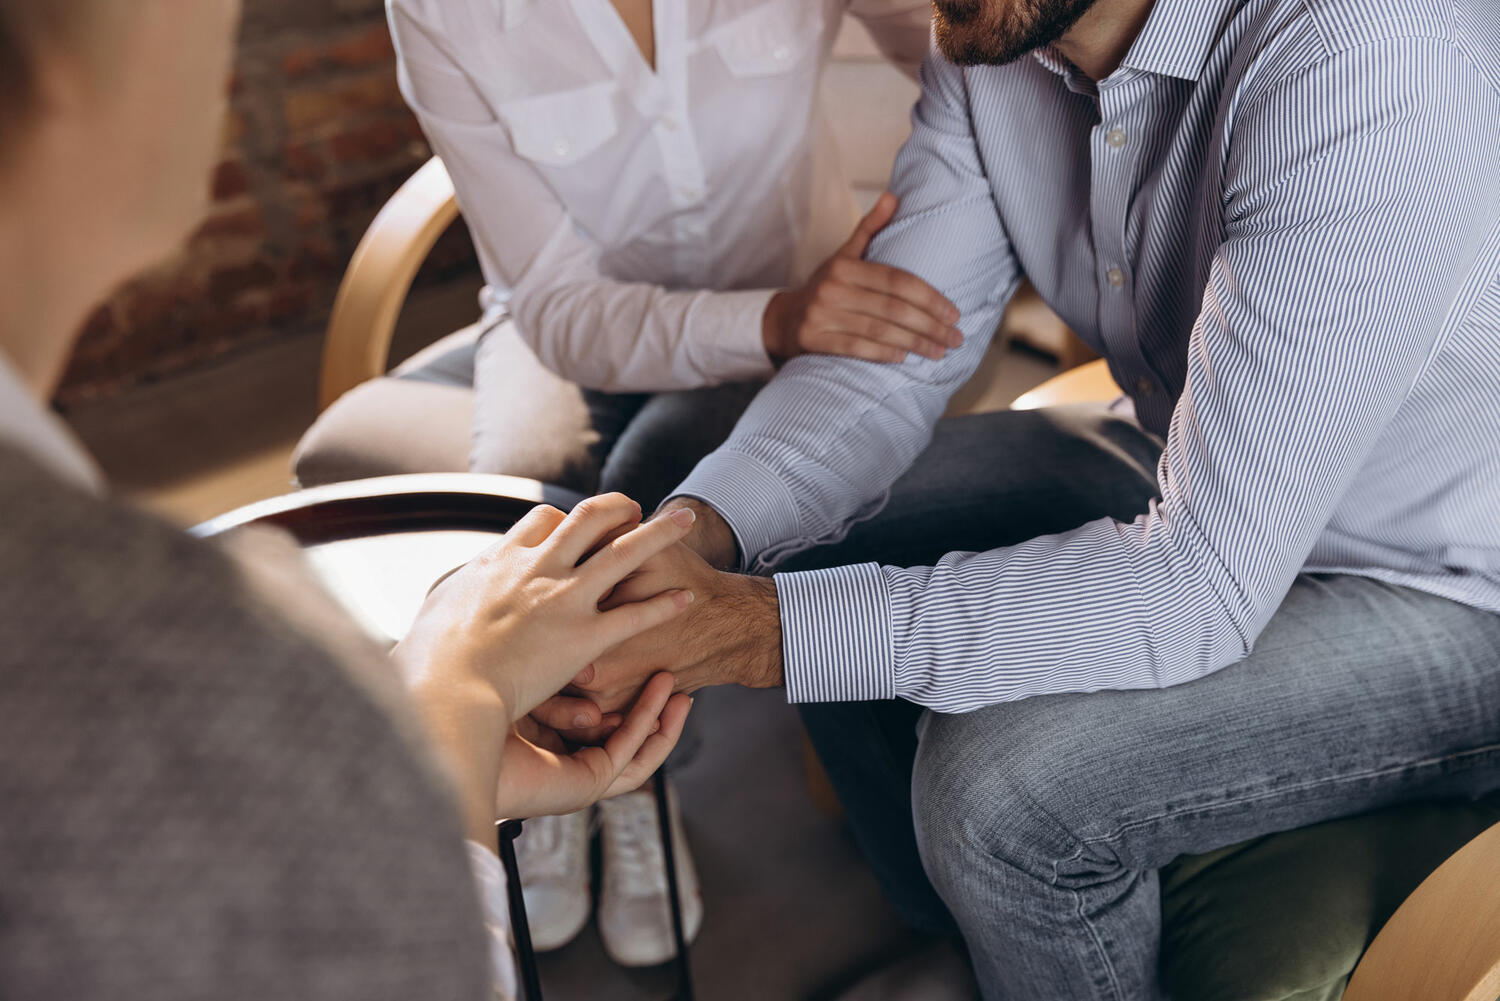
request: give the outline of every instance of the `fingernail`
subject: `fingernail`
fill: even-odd
[[[691,508],[679,508],[671,512],[669,516],[674,522],[681,527],[686,528],[692,526],[696,519],[696,514]]]
[[[957,307],[950,305],[947,310],[947,315],[949,319],[949,322],[956,323],[961,318],[961,314]]]
[[[659,731],[661,726],[659,719],[658,721],[654,722],[652,728],[652,733],[655,733]]]
[[[585,728],[589,726],[591,721],[589,715],[581,713],[574,718],[574,726],[577,728]]]
[[[681,591],[680,604],[684,607],[693,603],[695,599],[694,593],[690,591]]]

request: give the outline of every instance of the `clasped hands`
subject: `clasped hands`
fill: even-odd
[[[567,813],[637,787],[658,768],[680,736],[692,700],[684,693],[717,682],[768,685],[780,682],[780,626],[772,583],[714,570],[688,542],[706,550],[712,540],[723,563],[733,558],[733,540],[718,516],[700,519],[690,505],[680,505],[643,525],[640,506],[618,494],[587,499],[568,515],[545,505],[530,512],[494,547],[435,584],[410,631],[392,652],[435,752],[456,788],[470,839],[485,843],[496,817]],[[573,679],[571,693],[556,696]]]
[[[602,609],[618,608],[674,589],[693,593],[694,601],[681,615],[641,633],[594,658],[561,694],[541,704],[531,716],[576,743],[594,743],[608,738],[625,721],[624,711],[634,704],[649,680],[664,672],[671,674],[676,692],[691,693],[705,687],[732,684],[758,688],[779,686],[783,682],[780,609],[772,581],[721,570],[735,560],[735,542],[727,525],[713,509],[695,501],[676,498],[657,517],[685,519],[689,511],[695,522],[685,538],[654,556],[612,590],[601,604]]]

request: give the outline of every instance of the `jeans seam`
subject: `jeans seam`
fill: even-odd
[[[1124,995],[1121,989],[1115,967],[1094,923],[1086,912],[1081,889],[1072,889],[1075,900],[1076,913],[1087,930],[1098,960],[1107,979],[1108,989],[1114,998],[1123,999]]]
[[[1454,754],[1448,754],[1393,766],[1369,769],[1354,773],[1309,781],[1294,785],[1277,787],[1253,794],[1243,794],[1184,810],[1165,810],[1159,813],[1122,824],[1108,834],[1090,838],[1083,838],[1077,851],[1068,859],[1053,863],[1054,880],[1058,880],[1057,869],[1064,861],[1076,861],[1089,846],[1115,841],[1126,832],[1170,818],[1209,813],[1232,807],[1253,803],[1290,792],[1300,792],[1387,776],[1407,771],[1418,771],[1448,763],[1500,752],[1500,743],[1493,743]]]

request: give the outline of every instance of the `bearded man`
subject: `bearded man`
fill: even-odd
[[[698,598],[689,614],[595,662],[577,686],[607,706],[619,705],[653,669],[670,667],[686,690],[709,684],[783,685],[803,716],[889,896],[915,923],[962,930],[987,999],[1157,999],[1161,867],[1177,856],[1417,798],[1482,795],[1500,780],[1500,170],[1500,2],[1484,0],[935,0],[937,45],[893,183],[901,209],[868,256],[921,277],[960,307],[965,344],[944,358],[884,367],[830,356],[794,359],[761,394],[724,447],[704,460],[668,505],[697,508],[695,534],[623,590],[687,586]],[[937,423],[951,395],[967,380],[1022,276],[1107,362],[1133,407],[1129,414],[1070,411],[993,414]]]

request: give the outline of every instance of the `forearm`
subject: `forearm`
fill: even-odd
[[[466,839],[493,849],[495,841],[495,797],[504,746],[512,720],[502,700],[493,689],[478,683],[462,686],[446,680],[436,680],[419,685],[411,692],[436,756],[458,799]]]
[[[532,268],[512,292],[511,308],[520,332],[546,367],[585,387],[608,392],[663,392],[768,378],[774,372],[763,333],[763,318],[773,290],[727,291],[673,291],[645,283],[622,282],[604,278],[571,251]]]

